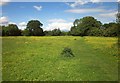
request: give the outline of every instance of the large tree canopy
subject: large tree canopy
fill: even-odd
[[[102,24],[100,21],[96,21],[98,20],[91,16],[85,16],[87,17],[83,17],[83,18],[78,20],[77,18],[74,22],[73,21],[74,27],[71,27],[71,34],[73,35],[80,35],[85,36],[83,35],[88,35],[89,29],[90,31],[93,27],[96,28],[100,28]],[[74,34],[74,33],[75,33],[76,34]]]
[[[26,31],[27,29],[30,33],[30,35],[35,36],[43,36],[44,34],[43,29],[41,28],[43,25],[40,21],[36,20],[32,20],[27,23],[27,26]]]
[[[18,29],[17,25],[13,24],[9,24],[8,26],[2,26],[2,35],[5,36],[17,36],[21,35],[21,31]]]
[[[102,35],[106,36],[110,36],[108,37],[112,36],[110,37],[117,36],[118,36],[120,32],[120,30],[118,26],[120,24],[114,23],[110,23],[102,25],[105,27],[104,32],[105,33]]]

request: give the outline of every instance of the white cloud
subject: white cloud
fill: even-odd
[[[0,25],[8,26],[6,25],[10,24],[13,24],[18,25],[14,22],[9,21],[8,17],[2,16],[4,17],[0,17]]]
[[[73,8],[78,7],[78,6],[86,4],[90,2],[94,3],[105,2],[115,2],[120,1],[120,0],[75,0],[74,3],[65,3],[68,5]]]
[[[71,4],[69,3],[65,3],[68,5],[73,8],[78,6],[83,5],[87,3],[88,3],[88,1],[82,0],[77,0],[73,3]]]
[[[26,22],[22,22],[18,24],[21,26],[26,26],[28,24]]]
[[[97,3],[95,2],[100,2],[102,0],[90,0],[90,2]]]
[[[4,17],[0,17],[0,25],[5,25],[9,23],[9,19],[7,17],[3,16]]]
[[[14,22],[10,22],[7,24],[15,24],[16,26],[16,23]]]
[[[100,0],[75,0],[75,2],[71,4],[69,3],[65,3],[68,5],[73,8],[74,8],[81,5],[87,4],[88,2],[97,3],[102,1]],[[105,1],[106,0],[104,0],[104,1]]]
[[[57,28],[58,30],[58,28],[63,31],[67,31],[70,30],[70,29],[73,24],[72,22],[64,23],[56,23],[58,22],[54,23],[48,24],[48,28],[47,26],[44,30],[52,30]]]
[[[22,22],[18,24],[19,29],[24,30],[26,27],[27,23],[26,22]]]
[[[100,12],[104,12],[106,10],[102,9],[94,9],[96,8],[92,9],[93,8],[89,9],[91,8],[87,9],[73,9],[67,10],[64,12],[77,13],[91,13]]]
[[[107,12],[109,13],[103,13],[98,15],[102,17],[107,17],[112,18],[116,16],[117,12]]]
[[[44,27],[44,30],[52,30],[57,28],[58,30],[58,28],[63,31],[67,31],[70,30],[71,26],[73,26],[73,23],[71,22],[67,22],[66,20],[62,19],[52,19],[47,21],[50,22],[47,27]]]
[[[99,20],[103,23],[116,22],[116,17],[117,11],[108,11],[94,15],[95,18]]]
[[[7,3],[11,1],[9,0],[0,0],[0,6],[7,4]]]
[[[117,0],[90,0],[90,2],[96,3],[101,2],[117,2]]]
[[[42,6],[33,6],[36,10],[40,11],[42,8]]]
[[[63,22],[61,23],[66,22],[66,20],[60,19],[50,19],[52,20],[48,20],[48,22],[56,22],[60,23]]]

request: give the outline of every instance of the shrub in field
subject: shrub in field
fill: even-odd
[[[66,57],[74,57],[74,55],[71,49],[72,48],[65,47],[62,52],[61,55],[65,56]]]
[[[76,38],[73,40],[78,40]]]

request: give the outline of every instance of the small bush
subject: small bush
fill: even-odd
[[[76,38],[73,40],[78,40]]]
[[[61,55],[63,55],[65,57],[74,57],[74,53],[73,55],[71,48],[65,47],[62,52]]]

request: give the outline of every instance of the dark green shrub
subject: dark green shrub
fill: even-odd
[[[73,55],[71,48],[65,47],[62,52],[61,55],[63,55],[65,57],[74,57],[74,53]]]
[[[76,38],[73,40],[78,40]]]

